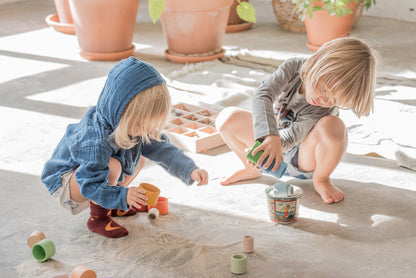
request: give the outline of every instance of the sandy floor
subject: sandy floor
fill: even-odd
[[[416,142],[414,127],[408,126],[398,129],[400,123],[414,122],[416,99],[416,24],[363,16],[353,31],[353,35],[369,40],[381,49],[382,61],[378,86],[375,116],[359,120],[348,114],[343,114],[351,135],[350,148],[333,175],[333,182],[345,192],[347,198],[339,204],[325,205],[313,190],[312,182],[286,178],[282,179],[304,189],[298,221],[290,225],[278,225],[270,221],[264,190],[277,181],[269,176],[227,187],[218,184],[221,177],[240,167],[238,159],[224,145],[202,154],[188,153],[203,168],[209,170],[210,182],[206,187],[186,186],[153,163],[147,165],[133,185],[144,181],[156,184],[162,189],[162,195],[169,199],[170,213],[150,223],[145,214],[116,220],[130,231],[129,236],[121,239],[108,239],[92,233],[86,227],[88,211],[72,217],[51,199],[39,179],[42,169],[68,124],[79,120],[88,107],[95,104],[108,72],[117,62],[89,62],[78,56],[76,37],[59,33],[46,25],[43,18],[55,12],[53,2],[41,0],[2,5],[0,11],[0,68],[0,115],[2,130],[0,138],[0,203],[4,228],[0,232],[0,277],[49,277],[61,273],[69,273],[78,265],[85,265],[96,271],[99,277],[232,277],[230,270],[230,256],[242,253],[242,237],[251,234],[255,239],[255,253],[247,254],[248,272],[240,277],[415,277],[416,211],[415,172],[398,166],[393,153],[400,148],[413,153]],[[192,68],[168,62],[163,55],[166,45],[160,25],[140,21],[140,15],[147,12],[141,8],[135,33],[136,57],[152,64],[168,79],[174,100],[215,107],[235,105],[249,109],[249,97],[258,82],[269,73],[270,67],[256,69],[218,62]],[[224,46],[228,53],[247,53],[260,59],[282,60],[292,56],[307,56],[312,53],[306,48],[307,35],[281,30],[270,6],[261,1],[257,7],[259,20],[249,31],[226,35]],[[57,251],[53,258],[43,263],[35,261],[25,239],[35,230],[43,231],[56,245]],[[386,159],[374,158],[361,155],[372,151],[383,155]],[[203,93],[195,94],[190,88]]]

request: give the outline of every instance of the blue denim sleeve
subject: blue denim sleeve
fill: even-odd
[[[95,202],[101,206],[108,209],[115,209],[128,210],[127,199],[127,190],[129,189],[122,186],[110,186],[108,183],[108,178],[109,170],[108,165],[111,154],[111,150],[103,145],[95,144],[96,145],[83,146],[75,148],[71,151],[74,159],[79,165],[75,173],[75,177],[80,187],[81,194],[86,198]]]
[[[159,164],[168,172],[172,175],[177,177],[181,179],[185,184],[189,185],[194,182],[191,178],[192,171],[198,168],[195,164],[192,159],[185,155],[183,151],[170,143],[169,140],[164,133],[162,136],[162,141],[160,142],[152,140],[150,144],[143,144],[142,153],[145,157]]]

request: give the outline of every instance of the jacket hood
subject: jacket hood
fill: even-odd
[[[138,94],[142,91],[157,85],[165,83],[165,81],[156,69],[147,63],[132,57],[123,60],[113,67],[109,73],[103,89],[97,103],[97,112],[100,118],[110,125],[112,129],[116,128],[120,120],[122,114],[128,103]]]

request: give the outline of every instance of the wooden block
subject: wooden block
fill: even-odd
[[[172,106],[171,112],[165,129],[166,133],[172,144],[182,149],[189,151],[200,153],[225,144],[221,136],[215,127],[215,120],[219,112],[217,111],[184,103],[179,103]]]

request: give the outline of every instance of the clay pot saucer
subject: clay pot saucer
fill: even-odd
[[[59,22],[59,19],[58,14],[49,14],[45,19],[46,23],[57,31],[62,33],[71,34],[75,34],[75,29],[74,24],[63,23]]]
[[[226,32],[227,33],[231,33],[243,31],[249,29],[254,24],[251,22],[242,22],[244,23],[236,24],[227,25]]]
[[[134,53],[135,49],[135,45],[132,45],[129,49],[117,52],[96,53],[92,52],[81,51],[79,52],[80,56],[87,60],[106,61],[113,61],[120,60],[126,58],[130,56]]]
[[[197,56],[176,55],[172,53],[169,52],[169,50],[165,50],[165,56],[171,61],[177,63],[187,64],[188,63],[195,63],[208,61],[223,57],[225,53],[225,49],[220,49],[222,50],[213,54]]]
[[[309,49],[315,52],[321,47],[319,45],[315,45],[311,44],[308,42],[307,41],[306,45]]]

